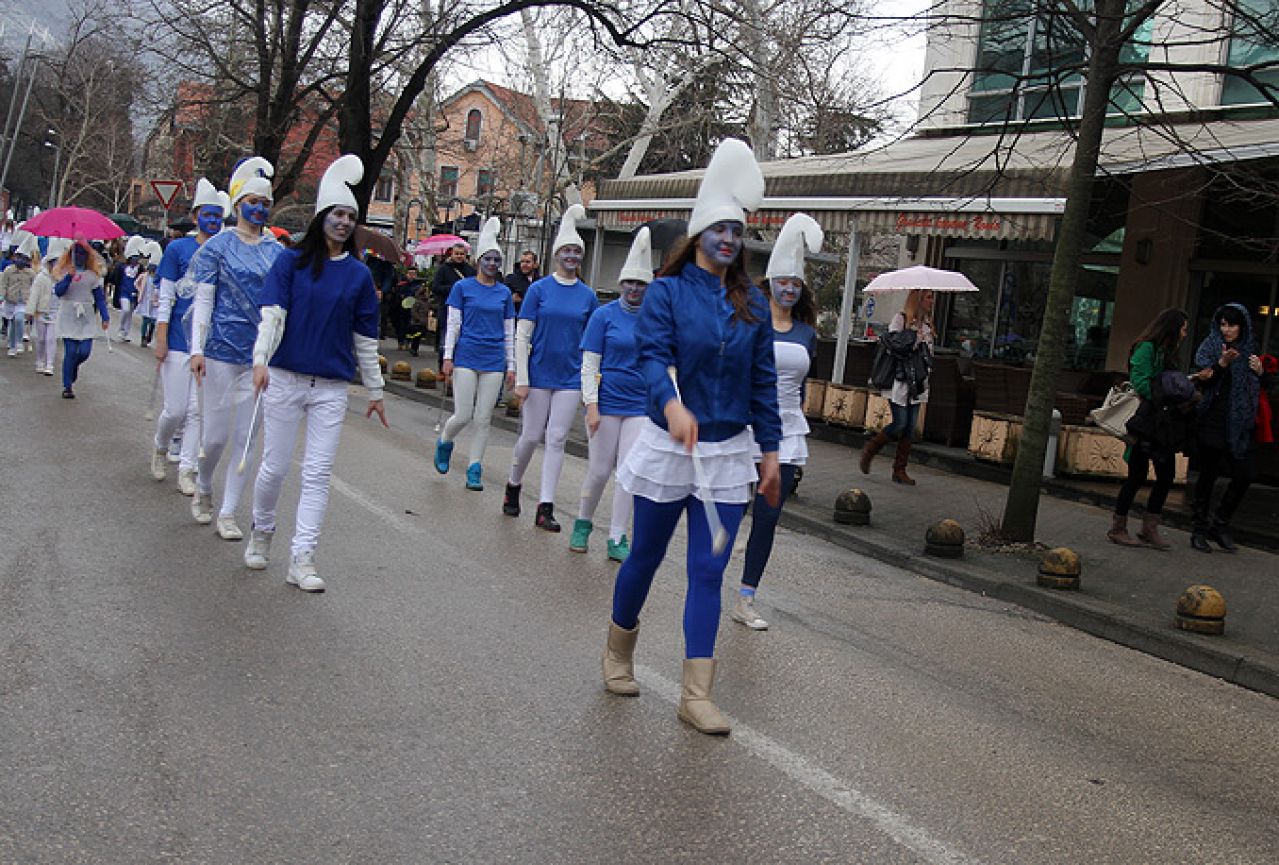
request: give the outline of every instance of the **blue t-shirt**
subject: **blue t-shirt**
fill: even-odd
[[[506,370],[505,320],[516,317],[510,289],[500,282],[493,286],[486,286],[473,276],[455,282],[447,299],[447,306],[458,309],[462,315],[460,332],[454,350],[453,361],[456,367],[485,372],[500,372]]]
[[[634,327],[639,313],[627,311],[620,301],[614,301],[597,309],[590,317],[581,344],[581,349],[601,355],[598,408],[602,415],[640,416],[646,413],[646,382],[640,370]]]
[[[171,241],[165,249],[162,259],[157,270],[157,275],[160,280],[170,280],[176,284],[182,279],[199,247],[199,241],[193,237],[183,237]],[[193,295],[185,296],[175,295],[175,300],[170,314],[167,341],[169,351],[189,352],[189,341],[186,323],[184,319],[193,302]]]
[[[267,275],[261,298],[261,306],[279,305],[287,312],[284,334],[270,365],[300,374],[350,381],[356,370],[353,333],[376,339],[379,325],[379,306],[371,273],[365,264],[350,255],[326,261],[318,279],[313,277],[311,265],[298,270],[300,251],[287,250],[277,258]]]
[[[137,299],[136,278],[141,272],[140,265],[121,265],[119,272],[119,281],[116,291],[116,297],[120,300],[128,300],[135,303]],[[133,270],[133,276],[128,272]]]
[[[529,361],[529,385],[534,388],[557,390],[580,390],[581,341],[588,319],[599,304],[593,290],[580,280],[571,285],[563,285],[551,275],[534,282],[529,288],[520,309],[519,318],[535,322]]]
[[[284,249],[268,232],[257,244],[245,243],[234,230],[226,230],[208,239],[191,265],[195,282],[202,284],[212,284],[215,288],[213,311],[205,344],[205,353],[208,358],[231,364],[250,366],[260,315],[261,297],[266,274]]]

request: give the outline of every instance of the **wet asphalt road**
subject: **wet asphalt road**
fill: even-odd
[[[716,699],[737,725],[730,739],[702,737],[674,719],[682,645],[683,547],[678,537],[646,608],[637,657],[643,695],[634,701],[606,695],[598,667],[614,574],[598,530],[585,557],[532,526],[531,496],[519,521],[502,516],[499,502],[513,437],[493,432],[483,494],[464,491],[460,470],[440,478],[427,463],[434,409],[391,397],[389,432],[364,419],[362,391],[354,387],[318,560],[330,591],[310,597],[282,583],[297,473],[286,484],[274,562],[265,574],[242,568],[242,548],[195,524],[171,480],[156,484],[147,473],[150,424],[143,419],[152,366],[136,345],[108,354],[100,341],[71,402],[23,359],[0,358],[0,527],[0,863],[460,863],[464,862],[1275,863],[1279,852],[1279,703],[793,533],[781,532],[759,606],[773,628],[753,634],[723,617]],[[567,530],[585,464],[568,458],[557,509]],[[535,488],[540,462],[535,459],[525,489]]]

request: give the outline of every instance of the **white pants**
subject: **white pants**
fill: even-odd
[[[556,390],[531,388],[521,408],[521,433],[514,450],[514,457],[509,482],[513,485],[521,485],[525,471],[538,444],[545,440],[539,503],[553,502],[563,463],[565,442],[574,421],[581,398],[581,390]]]
[[[459,433],[474,419],[475,425],[471,439],[468,465],[482,461],[488,439],[493,411],[502,387],[504,372],[481,372],[471,369],[455,367],[453,377],[453,391],[455,410],[443,428],[441,439],[446,442],[453,442]]]
[[[203,413],[201,425],[204,456],[198,460],[197,490],[201,494],[211,494],[213,477],[229,439],[233,449],[232,458],[225,473],[223,497],[219,514],[225,517],[234,514],[247,479],[253,474],[250,466],[243,475],[235,470],[248,440],[252,421],[254,398],[250,366],[231,364],[206,358],[206,374],[203,386]]]
[[[646,416],[626,416],[602,415],[596,432],[588,439],[589,456],[588,471],[582,487],[579,519],[592,520],[604,488],[609,478],[622,463],[645,425]],[[610,522],[609,540],[618,541],[628,531],[634,499],[615,482]]]
[[[340,380],[305,376],[271,367],[270,382],[263,399],[264,443],[262,460],[254,487],[253,504],[253,527],[274,532],[278,499],[292,459],[300,423],[305,419],[306,425],[304,453],[301,471],[301,488],[291,549],[293,555],[316,549],[328,499],[331,472],[347,407],[348,395],[347,383]]]
[[[33,339],[35,351],[35,364],[37,369],[53,368],[55,362],[57,346],[56,331],[56,321],[44,321],[42,316],[37,316],[33,322]]]
[[[120,299],[120,311],[119,338],[122,340],[129,338],[134,314],[134,306],[132,301],[128,299]]]
[[[172,438],[180,432],[183,436],[179,464],[180,471],[197,470],[200,433],[200,423],[197,393],[189,366],[189,354],[170,350],[161,366],[160,374],[163,397],[163,409],[157,421],[154,445],[155,450],[169,450]]]

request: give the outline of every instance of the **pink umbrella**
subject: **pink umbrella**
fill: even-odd
[[[47,237],[59,237],[73,240],[80,236],[90,240],[108,240],[123,237],[127,234],[108,217],[94,210],[71,206],[65,206],[46,210],[24,223],[24,229],[35,235]]]
[[[469,251],[471,247],[467,241],[460,237],[450,234],[442,234],[428,237],[421,240],[411,251],[416,255],[434,255],[444,253],[456,245],[462,245]]]

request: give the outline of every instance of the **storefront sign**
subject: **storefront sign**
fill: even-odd
[[[1002,227],[1000,217],[996,214],[946,214],[908,213],[896,214],[895,226],[898,232],[903,234],[924,233],[934,235],[949,235],[967,237],[998,236]]]

